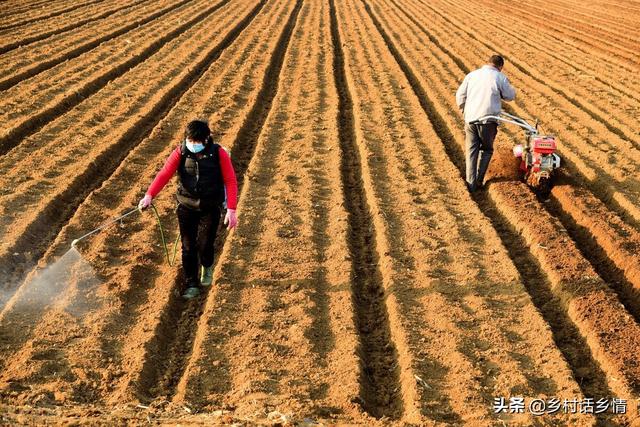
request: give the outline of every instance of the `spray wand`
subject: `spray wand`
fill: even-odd
[[[174,265],[177,251],[177,245],[179,238],[179,233],[176,237],[174,244],[173,251],[173,255],[170,260],[168,248],[166,243],[164,230],[161,223],[160,217],[155,206],[152,203],[151,206],[155,214],[158,224],[160,230],[161,238],[165,253],[167,261],[171,267]],[[77,243],[82,240],[115,223],[121,220],[137,211],[140,211],[140,208],[135,208],[128,212],[103,224],[99,227],[84,235],[72,241],[71,246],[73,249]]]
[[[92,231],[72,241],[71,246],[73,249],[77,243],[82,240],[116,222],[126,217],[139,210],[140,209],[136,208],[124,214],[105,223],[99,227]]]

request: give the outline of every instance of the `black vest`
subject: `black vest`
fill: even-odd
[[[179,203],[191,209],[198,210],[207,210],[215,206],[220,206],[224,201],[224,183],[220,166],[219,151],[220,146],[216,144],[209,137],[202,151],[196,154],[188,150],[184,140],[180,146],[181,158],[178,170],[178,186],[176,196]]]

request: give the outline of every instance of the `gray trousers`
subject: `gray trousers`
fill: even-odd
[[[475,124],[465,123],[466,145],[466,182],[470,191],[475,191],[478,185],[482,185],[491,158],[493,153],[493,145],[497,132],[497,123],[489,123],[483,124]]]

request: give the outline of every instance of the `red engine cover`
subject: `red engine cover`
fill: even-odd
[[[555,138],[551,136],[537,136],[532,138],[531,144],[531,148],[534,153],[549,154],[553,153],[556,149],[556,145]]]

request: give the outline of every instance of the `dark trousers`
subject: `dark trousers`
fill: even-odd
[[[466,145],[466,180],[468,188],[472,191],[476,189],[478,185],[482,185],[491,158],[493,153],[493,145],[497,132],[497,123],[475,124],[465,123]]]
[[[182,261],[186,284],[189,286],[199,286],[199,263],[205,267],[209,267],[213,265],[214,255],[214,244],[220,220],[220,210],[217,206],[203,211],[198,211],[190,209],[179,204],[177,210],[178,221],[181,235],[182,251]]]

